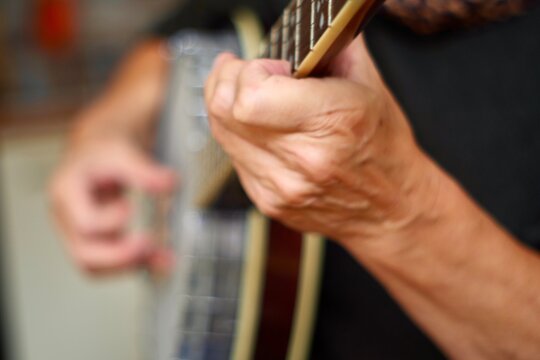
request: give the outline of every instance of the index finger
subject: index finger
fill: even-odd
[[[335,113],[352,110],[361,106],[362,101],[368,94],[363,86],[348,80],[336,78],[323,78],[295,79],[291,77],[288,63],[280,61],[266,60],[255,60],[246,65],[240,76],[235,103],[233,107],[234,118],[241,123],[281,131],[288,131],[311,130],[327,125],[328,115]]]

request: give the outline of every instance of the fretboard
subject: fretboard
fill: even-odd
[[[268,37],[263,43],[260,54],[261,58],[281,59],[289,61],[293,72],[296,77],[305,77],[322,68],[331,57],[349,43],[352,39],[367,23],[380,6],[385,0],[292,0],[292,2],[287,6],[279,20],[273,26]]]

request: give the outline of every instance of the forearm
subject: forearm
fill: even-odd
[[[127,135],[142,143],[149,142],[151,133],[165,97],[169,64],[168,57],[164,52],[163,40],[153,39],[144,42],[132,51],[122,62],[106,88],[93,102],[78,114],[71,137],[73,143],[79,143],[89,139],[101,138],[109,136]]]
[[[434,202],[428,217],[417,219],[402,232],[392,234],[385,242],[351,241],[346,244],[349,250],[377,277],[417,323],[433,338],[450,357],[461,359],[533,359],[540,355],[540,258],[536,253],[520,245],[469,198],[453,180],[428,161],[432,177],[437,178],[436,186],[426,186]]]
[[[463,359],[531,358],[540,354],[540,266],[538,256],[522,247],[475,205],[453,181],[418,149],[404,115],[378,75],[362,41],[358,39],[329,67],[342,78],[292,79],[289,64],[268,60],[242,61],[229,54],[220,56],[207,82],[205,94],[209,110],[212,133],[231,157],[246,192],[263,213],[297,230],[321,233],[340,242],[382,282],[415,320],[450,356]]]
[[[155,162],[145,151],[152,138],[152,129],[165,96],[168,61],[160,40],[150,40],[139,46],[123,61],[108,87],[93,103],[81,111],[75,122],[64,157],[50,182],[50,195],[54,215],[59,228],[66,239],[68,249],[78,266],[91,275],[108,275],[145,266],[159,273],[168,271],[172,263],[171,255],[167,250],[160,247],[151,235],[132,231],[129,226],[135,206],[126,195],[133,189],[155,195],[169,196],[174,189],[175,177],[173,172]]]

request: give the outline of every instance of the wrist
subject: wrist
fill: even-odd
[[[464,233],[477,231],[477,223],[483,214],[474,204],[455,181],[427,156],[418,149],[416,154],[408,164],[408,177],[403,177],[402,187],[400,191],[399,200],[400,216],[383,221],[375,235],[366,237],[365,234],[359,233],[352,236],[344,244],[352,253],[360,254],[364,257],[388,260],[396,257],[400,258],[405,257],[428,245],[434,245],[439,241],[445,241],[445,236],[459,231]]]

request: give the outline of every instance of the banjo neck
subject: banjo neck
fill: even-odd
[[[287,60],[291,65],[292,73],[298,78],[320,74],[329,61],[346,46],[350,43],[356,34],[361,31],[385,0],[293,0],[290,4],[286,7],[278,21],[273,26],[268,36],[261,45],[260,57]]]

